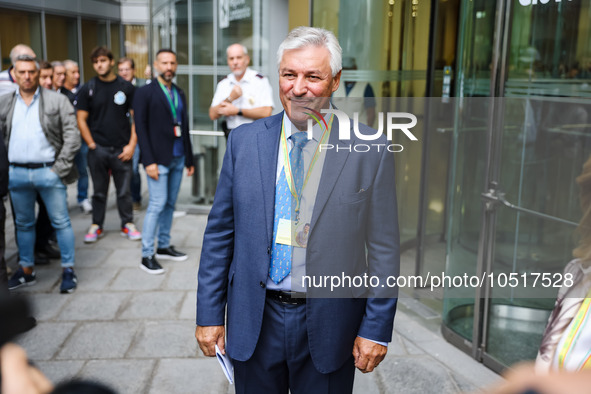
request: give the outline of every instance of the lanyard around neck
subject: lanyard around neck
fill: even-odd
[[[309,179],[313,169],[318,159],[320,154],[318,149],[316,149],[311,161],[300,191],[299,195],[297,191],[289,157],[289,152],[285,130],[285,118],[282,123],[281,136],[281,146],[280,148],[283,153],[284,159],[284,169],[289,189],[292,195],[296,200],[296,213],[299,211],[301,195]],[[319,144],[326,144],[330,133],[334,116],[332,113],[328,124],[328,128],[325,129],[321,138]],[[295,145],[292,149],[296,149]]]
[[[558,362],[559,369],[563,369],[566,360],[573,348],[575,344],[582,334],[582,327],[587,319],[591,318],[591,313],[589,310],[591,306],[591,291],[590,289],[586,297],[583,301],[571,324],[567,334],[566,339],[562,347],[559,351]],[[579,365],[577,369],[578,370],[591,367],[591,350],[584,358]]]
[[[178,93],[174,87],[175,86],[172,86],[170,92],[158,79],[158,82],[166,97],[170,105],[173,116],[176,122],[177,121],[178,121],[177,113],[178,103]]]

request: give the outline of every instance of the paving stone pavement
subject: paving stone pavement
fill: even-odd
[[[38,284],[15,291],[29,297],[39,325],[16,340],[27,350],[31,359],[55,383],[76,377],[98,380],[112,386],[121,393],[234,393],[233,387],[228,384],[215,359],[203,357],[198,350],[194,336],[196,280],[202,237],[207,218],[205,214],[188,214],[174,219],[171,243],[190,255],[186,262],[162,262],[167,273],[160,275],[149,275],[138,268],[141,258],[140,243],[127,240],[119,235],[119,221],[112,188],[104,227],[106,235],[95,244],[83,244],[83,238],[92,218],[80,212],[74,199],[75,190],[71,185],[68,192],[72,223],[76,237],[76,271],[80,284],[74,294],[59,295],[60,272],[59,261],[54,261],[48,266],[37,266]],[[389,346],[388,356],[373,374],[357,373],[354,394],[398,393],[454,393],[478,390],[500,379],[497,375],[445,341],[437,331],[425,325],[411,309],[400,307],[396,317],[393,342]],[[14,269],[16,264],[12,218],[7,218],[7,252],[9,266]],[[179,208],[192,212],[199,211],[190,205],[190,180],[186,179],[181,190]],[[141,230],[145,208],[136,215],[136,223]]]

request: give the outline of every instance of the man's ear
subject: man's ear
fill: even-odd
[[[335,92],[338,88],[340,84],[340,81],[342,70],[340,70],[333,79],[333,83],[332,92]]]

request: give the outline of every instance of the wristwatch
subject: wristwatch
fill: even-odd
[[[240,108],[237,114],[239,116],[243,116],[243,113],[241,109]]]

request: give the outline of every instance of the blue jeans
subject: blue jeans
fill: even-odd
[[[88,198],[88,194],[89,178],[87,168],[87,158],[89,147],[83,139],[82,141],[81,148],[74,158],[74,162],[77,168],[79,175],[77,186],[78,190],[77,199],[79,203]]]
[[[139,160],[140,156],[139,143],[135,149],[132,160],[132,169],[131,188],[130,186],[131,191],[132,201],[135,202],[141,202],[141,175],[139,171]]]
[[[10,166],[9,171],[9,189],[14,210],[17,233],[17,242],[20,258],[19,264],[24,267],[34,267],[35,223],[35,203],[38,192],[45,205],[52,225],[56,231],[56,235],[61,254],[62,267],[73,267],[75,258],[74,247],[75,242],[73,230],[70,221],[67,204],[66,187],[60,178],[48,167],[33,169]]]
[[[174,158],[168,166],[158,165],[158,181],[146,176],[147,180],[149,193],[149,202],[143,224],[142,237],[142,257],[149,257],[153,256],[155,252],[154,241],[158,230],[158,248],[167,248],[170,244],[170,233],[172,224],[173,214],[182,178],[185,159],[184,156]]]

